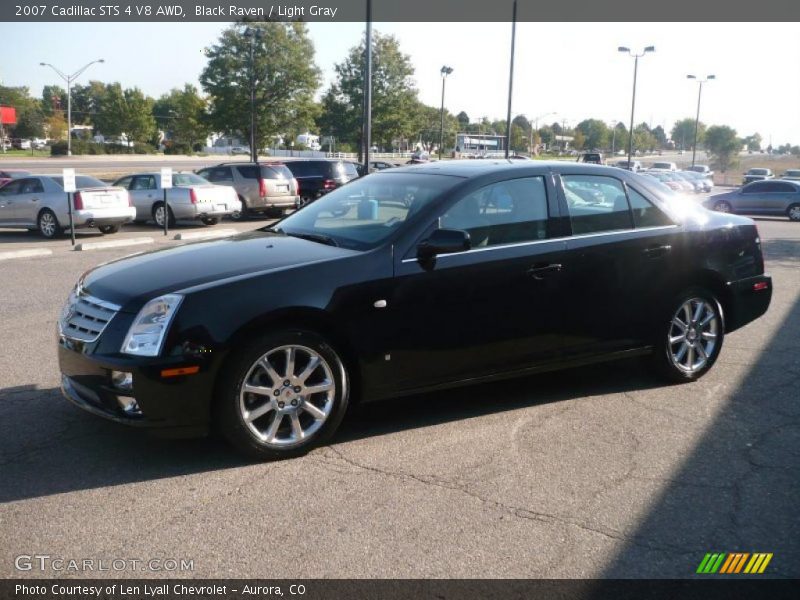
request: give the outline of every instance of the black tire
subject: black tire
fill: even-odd
[[[791,221],[800,222],[800,204],[791,204],[787,209],[787,216]]]
[[[241,203],[241,211],[235,211],[230,214],[230,218],[235,221],[241,221],[245,219],[249,216],[249,210],[246,203],[245,199],[239,195],[239,199]]]
[[[102,225],[98,227],[99,231],[105,234],[114,234],[120,231],[120,225]]]
[[[216,217],[205,217],[200,220],[206,225],[209,226],[217,225],[220,221],[220,218]]]
[[[37,218],[37,228],[41,236],[47,239],[54,239],[60,236],[63,230],[55,214],[49,209],[43,209],[39,214]]]
[[[289,329],[263,335],[249,343],[228,362],[217,387],[215,397],[215,416],[221,433],[230,443],[247,456],[260,460],[288,458],[304,454],[329,439],[337,429],[347,409],[350,391],[349,377],[346,366],[334,348],[320,335],[311,331],[299,329]],[[285,346],[297,347],[294,373],[301,372],[287,387],[282,380],[286,375]],[[304,356],[311,356],[305,350],[315,353],[322,360],[305,382],[298,378],[311,361],[304,362]],[[303,394],[299,385],[320,386],[332,381],[333,389],[295,398],[294,393]],[[294,419],[290,413],[280,411],[293,411],[307,431],[314,430],[307,437],[298,439],[293,427]],[[255,364],[272,353],[269,360],[274,372],[279,376],[276,382],[266,371]],[[241,389],[246,380],[255,385],[266,388],[264,394],[241,393]],[[268,403],[271,407],[249,424],[244,417],[248,407],[253,411],[264,409]],[[257,430],[266,436],[280,413],[273,443],[258,437]],[[304,406],[313,400],[314,408],[321,412],[327,411],[324,419],[315,418]],[[288,404],[293,400],[299,401],[296,409]],[[274,398],[276,389],[279,395]]]
[[[314,200],[312,197],[308,196],[301,196],[297,204],[297,209],[299,209],[309,204]]]
[[[158,219],[157,214],[159,211],[159,209],[163,209],[163,202],[158,202],[153,205],[152,212],[152,216],[155,223],[159,228],[163,228],[163,220],[160,224]],[[168,207],[168,227],[174,227],[175,223],[175,219],[174,214],[171,207]]]
[[[733,213],[730,203],[723,201],[719,201],[714,203],[713,208],[714,211],[726,213]]]
[[[707,373],[714,365],[722,349],[725,333],[724,315],[719,301],[715,295],[705,288],[695,287],[684,290],[674,298],[656,328],[652,361],[654,369],[659,376],[671,383],[683,383],[695,381]],[[687,327],[677,324],[673,319],[677,319]],[[698,306],[702,302],[705,306],[702,310]],[[709,318],[713,311],[713,319]],[[691,360],[692,367],[688,368]],[[708,319],[707,324],[702,323]]]

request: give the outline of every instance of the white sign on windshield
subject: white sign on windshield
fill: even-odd
[[[64,168],[62,172],[63,183],[63,187],[65,192],[70,193],[76,192],[76,181],[75,170],[72,168]]]
[[[173,187],[172,182],[172,175],[173,175],[171,167],[162,167],[161,170],[161,185],[162,189],[169,189]]]

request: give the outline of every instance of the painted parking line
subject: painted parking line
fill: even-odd
[[[80,243],[75,246],[74,250],[81,251],[110,248],[123,247],[127,246],[149,244],[154,243],[154,239],[151,237],[138,237],[134,238],[96,242],[86,242]]]
[[[236,229],[216,229],[205,231],[185,232],[179,233],[174,236],[173,240],[193,240],[209,238],[225,237],[239,233]]]
[[[49,249],[24,249],[14,251],[0,252],[0,260],[4,260],[18,258],[24,258],[53,255],[53,251]]]

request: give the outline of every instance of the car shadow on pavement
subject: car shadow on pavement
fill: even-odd
[[[782,303],[787,296],[773,300],[772,310],[786,311],[772,338],[767,338],[755,362],[743,371],[741,382],[721,409],[699,435],[697,443],[656,493],[635,530],[616,533],[625,543],[609,561],[602,578],[692,578],[706,552],[774,553],[765,576],[800,578],[800,522],[796,513],[800,496],[800,306],[800,297],[795,290],[787,305]],[[772,260],[780,260],[784,252],[795,260],[800,259],[800,241],[777,240],[769,243],[766,254]],[[758,321],[748,327],[754,336],[759,334]],[[597,597],[607,597],[599,589]]]
[[[33,385],[0,390],[0,503],[55,494],[244,466],[252,463],[240,457],[233,448],[215,437],[189,440],[162,439],[146,432],[107,421],[84,412],[68,403],[57,388],[38,389]],[[583,368],[578,378],[573,371],[547,373],[522,379],[486,384],[362,405],[351,412],[332,441],[333,445],[432,425],[580,397],[646,389],[661,385],[660,381],[642,371],[640,361],[629,360]]]

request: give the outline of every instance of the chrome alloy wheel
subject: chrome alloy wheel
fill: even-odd
[[[154,213],[154,219],[157,225],[158,226],[163,228],[164,224],[165,208],[163,203],[155,208]]]
[[[54,237],[57,227],[56,220],[53,214],[48,211],[42,213],[39,219],[40,230],[43,235],[48,238]]]
[[[702,369],[713,355],[716,349],[720,323],[718,314],[714,306],[704,299],[695,297],[689,299],[677,310],[672,319],[668,335],[668,342],[670,357],[674,365],[681,370],[688,373],[693,373]]]
[[[323,357],[313,349],[299,345],[287,345],[272,349],[253,363],[243,380],[239,392],[239,411],[245,425],[264,445],[285,448],[298,444],[314,435],[323,425],[332,411],[336,394],[336,384],[330,367]]]
[[[793,221],[800,221],[800,205],[796,205],[789,208],[788,215],[789,219]]]

